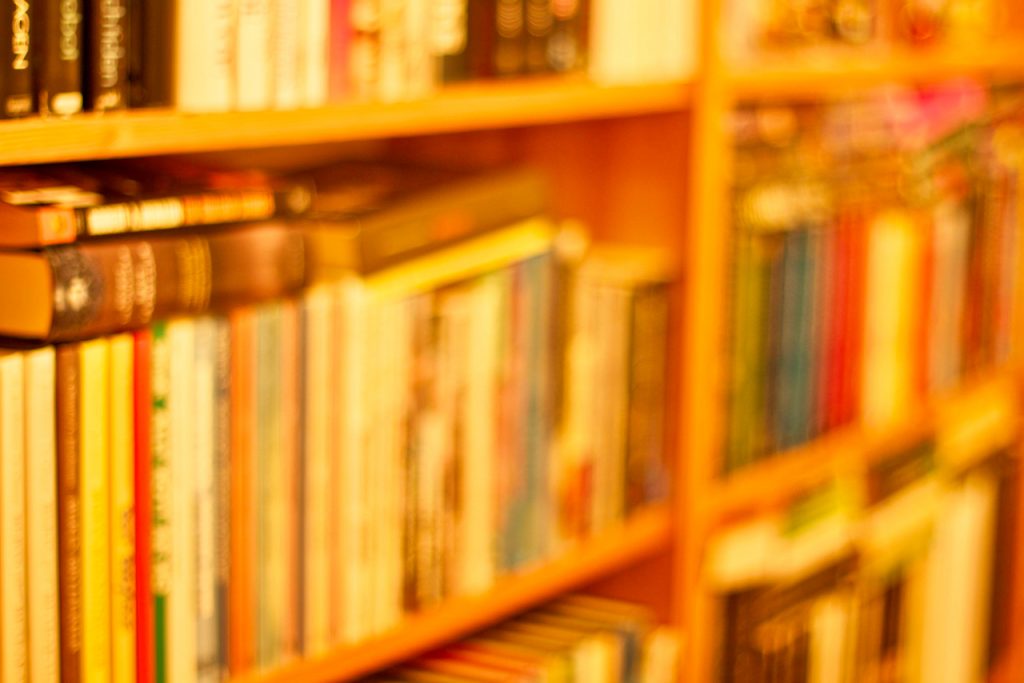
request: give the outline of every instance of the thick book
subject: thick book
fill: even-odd
[[[21,683],[28,681],[28,615],[26,569],[26,533],[25,502],[26,466],[24,448],[24,361],[21,353],[12,352],[0,356],[0,536],[3,540],[3,551],[0,560],[0,679]]]
[[[58,568],[60,617],[60,667],[62,680],[68,683],[81,682],[81,661],[82,635],[81,551],[82,547],[80,494],[81,488],[79,464],[80,406],[81,380],[79,359],[80,349],[78,343],[57,347],[56,366],[57,387],[56,394],[56,433],[58,496]]]
[[[128,70],[129,100],[131,108],[164,107],[172,105],[175,85],[174,76],[175,14],[176,2],[172,0],[147,0],[132,2],[130,15]]]
[[[43,347],[25,352],[25,434],[26,490],[27,564],[31,569],[28,579],[28,613],[29,681],[60,681],[58,551],[57,510],[56,419],[55,414],[56,376],[55,351],[53,347]]]
[[[9,312],[0,326],[0,333],[13,337],[61,340],[77,339],[139,327],[166,316],[216,310],[297,292],[306,283],[305,244],[302,235],[276,223],[237,228],[212,234],[109,241],[53,247],[37,252],[0,251],[0,279],[7,278],[6,294],[0,296],[0,307]]]
[[[129,99],[128,72],[130,33],[132,26],[130,10],[143,3],[132,3],[128,0],[87,0],[88,11],[87,18],[88,24],[86,38],[87,51],[84,84],[85,107],[94,111],[107,111],[127,108]]]
[[[5,36],[1,43],[3,59],[0,69],[0,115],[11,118],[27,116],[36,111],[35,94],[35,76],[38,48],[35,44],[35,39],[39,34],[39,26],[33,27],[33,22],[38,20],[36,9],[39,0],[15,0],[9,2],[0,14],[0,19],[5,30],[0,36]]]
[[[387,171],[381,168],[381,187],[365,186],[357,193],[350,193],[352,186],[348,179],[353,169],[323,169],[312,177],[317,191],[311,206],[311,222],[306,232],[310,239],[311,268],[317,277],[343,269],[373,272],[484,233],[547,212],[549,200],[549,189],[543,174],[524,168],[461,176],[421,169],[391,169],[392,178],[386,178]],[[358,201],[368,201],[369,205],[359,206]]]
[[[39,67],[36,72],[38,105],[40,113],[65,116],[80,112],[83,107],[82,78],[83,52],[83,4],[81,0],[41,0],[38,6],[40,13],[40,31],[36,42],[39,47]]]

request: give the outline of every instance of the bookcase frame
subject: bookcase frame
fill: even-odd
[[[336,647],[322,657],[285,664],[274,672],[245,674],[232,680],[253,683],[347,680],[391,665],[568,591],[584,588],[649,604],[665,620],[685,630],[684,680],[712,681],[715,640],[714,603],[701,574],[707,538],[723,520],[781,504],[796,491],[837,468],[862,467],[872,455],[925,429],[934,407],[922,406],[910,421],[882,434],[851,429],[831,434],[722,480],[717,469],[724,403],[723,365],[729,238],[728,194],[731,160],[726,115],[736,101],[763,98],[822,98],[890,80],[922,82],[956,75],[991,79],[1024,77],[1024,7],[1012,10],[1007,39],[983,50],[892,51],[802,65],[776,64],[740,69],[729,67],[720,48],[722,0],[700,0],[698,63],[693,77],[681,82],[602,87],[580,78],[515,80],[452,87],[422,102],[338,104],[316,110],[195,114],[160,110],[81,115],[65,120],[0,121],[0,165],[173,154],[206,155],[238,166],[257,161],[296,167],[310,156],[343,156],[364,148],[402,157],[461,164],[529,162],[548,170],[554,179],[556,212],[586,220],[597,238],[660,245],[676,254],[680,273],[671,343],[673,364],[669,380],[675,489],[669,504],[645,512],[622,527],[538,568],[505,579],[484,595],[455,599],[361,645]],[[1011,596],[1015,609],[1012,655],[993,670],[994,682],[1024,678],[1024,562],[1018,546]],[[1017,381],[1024,359],[1015,362],[978,382]]]

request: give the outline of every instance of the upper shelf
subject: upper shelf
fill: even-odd
[[[1024,42],[1014,41],[983,46],[906,49],[873,52],[865,50],[818,53],[796,53],[787,57],[764,61],[748,67],[735,66],[725,72],[732,96],[739,100],[766,99],[807,98],[846,94],[853,88],[877,85],[893,82],[926,82],[949,78],[965,77],[1014,79],[1024,77]]]
[[[521,126],[682,110],[689,102],[689,87],[682,82],[602,87],[582,79],[542,78],[451,86],[424,100],[392,103],[371,102],[346,104],[308,110],[188,114],[165,110],[142,110],[97,114],[84,114],[65,119],[29,119],[0,122],[0,165],[247,149],[397,137],[444,132]]]

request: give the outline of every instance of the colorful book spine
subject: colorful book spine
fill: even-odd
[[[9,27],[10,42],[4,41],[3,60],[0,81],[2,85],[2,96],[0,96],[0,114],[11,118],[27,116],[36,111],[35,92],[35,82],[39,47],[35,44],[40,32],[38,25],[33,29],[34,22],[40,19],[36,11],[37,0],[13,0],[0,15],[4,27]]]
[[[83,680],[81,662],[83,624],[82,619],[82,547],[80,447],[81,368],[79,359],[80,347],[77,343],[57,347],[57,391],[56,402],[58,497],[58,535],[61,675],[64,682],[77,683]]]
[[[155,499],[153,495],[152,428],[153,398],[152,382],[153,362],[153,332],[147,328],[133,333],[134,427],[134,448],[135,542],[136,554],[135,573],[136,657],[137,674],[135,679],[140,683],[154,683],[156,679],[155,647],[154,562],[155,547],[153,530]]]
[[[129,13],[131,6],[127,0],[91,0],[88,6],[88,50],[85,75],[86,107],[94,111],[107,111],[127,108],[129,100],[128,77],[129,46],[131,41],[132,22]]]
[[[5,681],[27,682],[29,673],[28,650],[28,629],[29,609],[26,574],[27,542],[25,509],[26,499],[25,423],[24,380],[24,360],[20,353],[8,353],[0,357],[0,535],[3,539],[3,556],[0,562],[0,673]]]
[[[151,406],[149,412],[149,451],[148,456],[150,472],[151,510],[150,522],[151,538],[150,549],[153,628],[153,652],[154,680],[158,683],[170,682],[169,619],[169,604],[172,576],[171,563],[175,549],[172,534],[172,491],[169,398],[170,384],[170,353],[166,322],[158,322],[153,326],[149,342],[151,359],[150,374]]]
[[[83,9],[81,0],[43,0],[37,7],[40,11],[40,30],[36,42],[39,48],[38,68],[36,72],[38,104],[40,113],[61,116],[66,116],[80,112],[83,107],[82,74],[83,54]]]

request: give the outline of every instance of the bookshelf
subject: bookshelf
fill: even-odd
[[[782,98],[815,99],[891,81],[922,82],[956,76],[1013,81],[1024,78],[1024,21],[1012,23],[1020,37],[981,49],[939,49],[824,55],[808,62],[793,61],[738,67],[726,63],[719,46],[721,0],[700,0],[699,67],[693,78],[678,82],[600,87],[578,78],[516,80],[450,87],[422,101],[353,103],[311,110],[193,114],[151,110],[79,115],[65,120],[0,121],[0,166],[155,155],[212,155],[240,166],[262,158],[285,168],[304,164],[302,149],[323,157],[343,157],[369,146],[394,158],[468,165],[528,162],[546,169],[554,178],[557,213],[582,219],[599,239],[657,245],[675,253],[681,271],[671,343],[675,365],[670,380],[672,413],[678,417],[672,438],[676,479],[671,505],[645,511],[620,528],[569,550],[549,563],[503,580],[485,594],[455,599],[407,620],[399,628],[360,644],[333,649],[325,655],[234,678],[235,683],[321,682],[350,680],[401,661],[569,591],[586,588],[651,605],[686,632],[685,680],[712,681],[713,607],[701,575],[705,543],[717,524],[781,504],[834,472],[860,470],[889,449],[939,428],[944,415],[960,413],[983,397],[1000,407],[999,417],[983,429],[1002,444],[1019,432],[1018,365],[997,369],[877,430],[850,426],[724,478],[715,473],[722,430],[722,356],[729,237],[727,194],[731,163],[726,114],[735,102]],[[992,681],[1019,680],[1024,671],[1024,563],[1019,562],[1012,600],[1018,605],[1014,657],[998,663]]]

